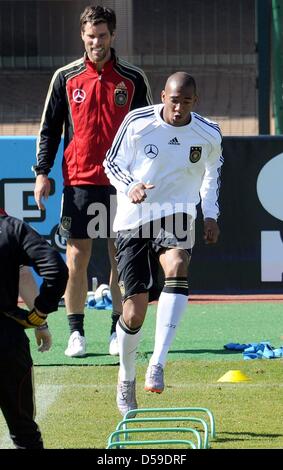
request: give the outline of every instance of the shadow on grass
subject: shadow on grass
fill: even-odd
[[[186,350],[169,350],[169,354],[201,354],[208,353],[218,355],[228,355],[233,356],[237,355],[241,358],[241,351],[237,351],[222,349],[188,349]],[[149,355],[153,353],[153,351],[148,351],[140,354],[144,354]]]
[[[37,363],[35,358],[34,361],[34,365],[39,366],[97,366],[101,365],[106,366],[115,366],[115,367],[119,365],[119,357],[117,356],[116,358],[112,357],[113,363],[105,363],[91,364],[83,362],[84,359],[95,358],[109,358],[109,354],[105,353],[88,353],[81,357],[76,357],[72,358],[72,363],[68,362],[64,362],[64,360],[56,362],[54,361],[47,364],[39,362]],[[195,355],[208,353],[216,355],[229,356],[233,356],[237,355],[241,358],[241,352],[237,351],[230,351],[223,349],[188,349],[186,350],[175,350],[169,351],[169,355],[180,354],[186,354]],[[137,354],[137,360],[140,362],[148,362],[150,356],[152,355],[153,351],[138,351]]]
[[[283,434],[258,433],[252,432],[226,432],[220,433],[222,432],[217,432],[217,437],[216,441],[220,443],[220,442],[239,441],[243,441],[247,440],[247,437],[256,438],[260,438],[258,439],[265,438],[270,438],[268,439],[274,438],[278,438],[283,436]],[[228,438],[223,437],[219,437],[221,434],[229,436],[235,436],[234,438],[232,437],[226,437]]]
[[[102,364],[98,364],[92,363],[94,364],[84,363],[80,363],[76,362],[72,363],[67,363],[59,362],[57,363],[47,363],[49,364],[40,363],[36,364],[38,363],[32,364],[36,367],[57,367],[61,366],[66,367],[96,367],[100,366],[107,367],[115,367],[119,366],[119,362],[114,363]]]

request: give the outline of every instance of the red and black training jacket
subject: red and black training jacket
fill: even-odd
[[[97,71],[95,65],[84,56],[80,59],[56,71],[51,81],[45,104],[37,146],[37,164],[33,168],[36,174],[48,174],[53,166],[64,126],[64,148],[63,169],[64,185],[71,186],[88,184],[95,185],[110,185],[109,180],[105,174],[102,164],[106,154],[122,121],[127,113],[134,109],[152,104],[152,95],[146,76],[142,70],[117,57],[113,49],[111,59],[106,63],[100,74]]]

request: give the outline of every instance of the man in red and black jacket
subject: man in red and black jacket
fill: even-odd
[[[25,333],[26,328],[47,329],[46,319],[48,314],[58,309],[58,303],[66,287],[68,276],[68,270],[60,254],[56,251],[36,232],[27,224],[13,217],[6,215],[4,211],[0,210],[0,353],[1,358],[0,367],[1,386],[0,391],[0,406],[9,429],[10,435],[16,447],[20,449],[42,449],[43,445],[40,431],[34,419],[35,408],[34,399],[32,361],[28,337]],[[39,292],[34,301],[33,306],[30,311],[17,307],[19,288],[19,269],[21,265],[32,266],[43,279]]]
[[[108,238],[108,248],[111,265],[110,286],[113,304],[112,321],[110,336],[109,354],[118,355],[116,323],[122,310],[120,290],[118,286],[115,256],[114,237],[110,235],[115,207],[115,189],[110,185],[102,164],[106,154],[123,119],[130,110],[151,104],[152,98],[147,78],[142,70],[117,57],[112,45],[115,36],[116,16],[113,10],[100,6],[88,6],[80,16],[81,36],[86,51],[84,57],[57,70],[52,78],[43,113],[37,148],[37,164],[33,167],[36,174],[35,199],[40,209],[45,209],[41,199],[48,197],[50,190],[48,175],[53,165],[64,126],[64,148],[63,169],[64,185],[62,209],[59,231],[60,235],[67,239],[67,262],[69,269],[69,279],[65,295],[65,301],[71,334],[65,354],[72,357],[85,356],[86,346],[84,327],[84,307],[88,288],[87,269],[91,254],[92,239],[99,236]]]

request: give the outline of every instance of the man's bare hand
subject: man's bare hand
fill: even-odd
[[[130,191],[129,195],[129,199],[130,197],[132,203],[137,204],[138,204],[144,201],[146,198],[147,197],[146,190],[151,189],[153,189],[155,186],[152,184],[148,184],[141,182],[134,186],[134,188]]]
[[[48,328],[48,327],[42,329],[42,327],[38,327],[40,328],[35,328],[35,335],[38,347],[38,351],[43,352],[47,351],[51,348],[52,342],[52,336]]]
[[[34,192],[34,197],[37,205],[40,210],[45,210],[45,206],[42,202],[42,198],[46,199],[47,201],[50,191],[50,182],[47,175],[37,175],[36,180]]]
[[[217,243],[220,232],[218,225],[216,220],[211,218],[207,218],[205,219],[204,220],[204,237],[203,237],[206,244],[212,244]]]

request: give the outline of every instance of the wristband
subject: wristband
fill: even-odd
[[[44,325],[46,323],[46,319],[47,315],[40,312],[39,312],[34,308],[30,311],[16,307],[13,311],[7,312],[5,312],[5,315],[21,324],[24,328],[33,328]]]

